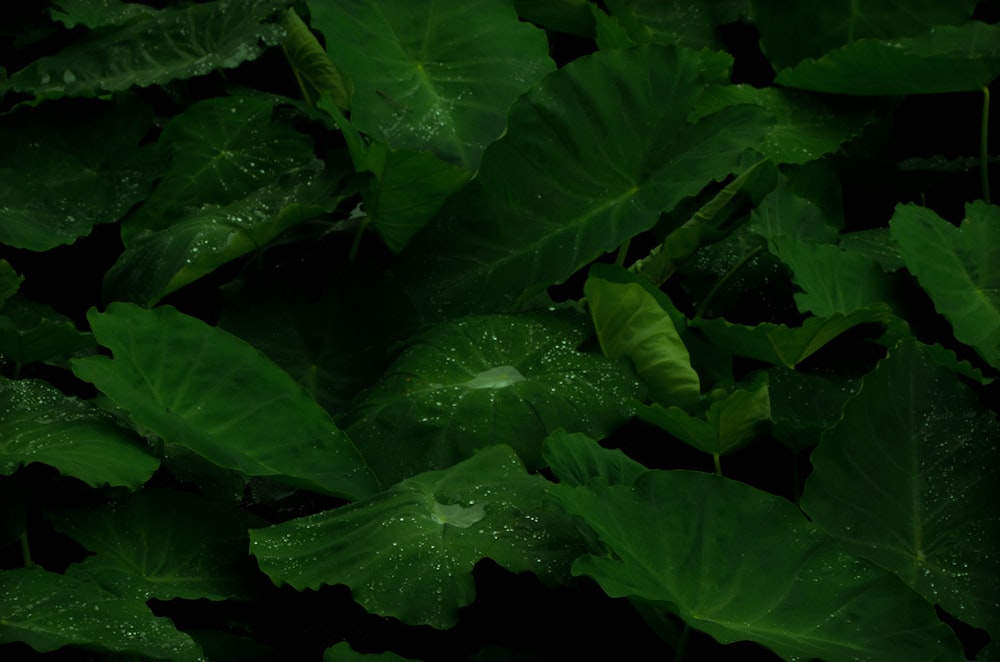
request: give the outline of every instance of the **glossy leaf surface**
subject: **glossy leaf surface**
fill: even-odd
[[[92,310],[88,317],[98,342],[112,350],[115,358],[95,357],[74,361],[74,372],[97,387],[130,413],[135,421],[167,441],[185,446],[220,466],[291,483],[325,493],[358,499],[372,492],[375,482],[354,446],[313,399],[284,372],[257,351],[231,335],[168,307],[146,310],[130,304],[112,304],[104,314]]]

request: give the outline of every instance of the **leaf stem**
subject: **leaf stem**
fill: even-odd
[[[721,477],[723,474],[721,468],[721,458],[719,453],[713,453],[713,461],[715,474]]]
[[[35,566],[32,558],[28,539],[27,532],[23,531],[19,538],[23,563],[25,568],[31,568]]]
[[[616,258],[615,262],[616,266],[623,267],[626,257],[631,241],[631,237],[625,239],[619,247]]]
[[[987,204],[991,204],[990,187],[988,165],[988,132],[990,101],[990,92],[988,87],[983,87],[983,104],[981,124],[980,147],[980,157],[981,181],[983,193],[983,199]]]
[[[690,626],[685,622],[677,645],[674,660],[674,662],[682,662],[684,655],[687,642],[689,638],[690,630]]]

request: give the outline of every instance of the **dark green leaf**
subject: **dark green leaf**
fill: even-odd
[[[69,318],[57,313],[48,306],[19,297],[15,297],[7,302],[0,317],[0,354],[19,365],[42,361],[65,360],[75,353],[95,348],[96,344],[91,334],[80,332]]]
[[[991,636],[997,636],[996,624],[1000,623],[1000,558],[994,551],[1000,547],[1000,508],[996,499],[996,487],[1000,479],[1000,427],[993,416],[950,370],[929,361],[924,350],[912,340],[904,341],[864,379],[860,393],[845,405],[843,420],[825,435],[811,457],[814,470],[807,481],[801,505],[813,520],[851,552],[867,558],[897,574],[923,596],[969,624],[990,629]]]
[[[5,302],[19,290],[20,286],[24,279],[21,275],[17,274],[11,265],[5,260],[0,259],[0,311],[4,308]],[[0,353],[5,353],[1,349]]]
[[[419,474],[365,501],[251,532],[251,549],[261,567],[275,582],[288,583],[300,590],[327,584],[347,584],[355,599],[371,612],[396,618],[408,624],[425,624],[445,629],[455,624],[459,608],[472,602],[475,595],[472,567],[485,556],[514,572],[532,571],[545,580],[563,576],[580,549],[572,524],[562,516],[542,509],[548,482],[539,476],[529,476],[511,448],[495,445],[448,469]]]
[[[210,502],[191,494],[167,490],[141,490],[122,503],[67,507],[50,514],[57,530],[69,536],[95,554],[69,567],[66,574],[80,580],[92,581],[118,596],[144,602],[152,598],[167,600],[175,598],[220,600],[252,597],[254,568],[246,553],[248,542],[247,529],[257,524],[253,518],[238,510]]]
[[[326,95],[341,111],[349,110],[352,87],[330,60],[320,43],[295,11],[291,8],[282,13],[280,23],[288,34],[281,45],[295,73],[307,101],[313,104],[313,100]]]
[[[177,630],[169,619],[155,616],[144,603],[138,600],[121,598],[88,581],[84,581],[35,568],[0,571],[0,601],[5,606],[0,622],[0,642],[23,641],[39,652],[48,652],[70,645],[106,652],[124,653],[154,659],[166,659],[184,662],[202,659],[201,650],[189,636]]]
[[[907,267],[934,302],[935,308],[951,322],[956,339],[973,347],[993,368],[1000,368],[1000,207],[978,201],[966,206],[966,217],[958,227],[947,222],[929,209],[910,204],[899,206],[890,222],[890,232],[897,243]]]
[[[609,12],[624,28],[632,44],[655,44],[700,49],[723,50],[720,36],[717,30],[716,3],[703,0],[683,0],[675,2],[662,2],[658,0],[605,0]]]
[[[134,489],[148,480],[160,463],[138,441],[134,435],[117,425],[111,417],[75,398],[67,397],[46,382],[30,379],[13,381],[0,377],[0,475],[11,475],[22,464],[40,462],[54,467],[63,474],[75,477],[95,487],[107,484]]]
[[[611,550],[606,556],[584,555],[573,564],[574,574],[591,576],[611,597],[628,597],[670,608],[689,625],[724,643],[749,639],[772,649],[786,659],[854,660],[858,659],[901,660],[963,659],[955,634],[939,621],[932,607],[892,575],[862,559],[844,553],[791,503],[741,483],[709,474],[681,471],[650,471],[638,477],[633,486],[611,486],[595,480],[586,487],[555,486],[550,490],[568,512],[584,519]]]
[[[636,479],[648,470],[645,466],[631,459],[619,449],[604,449],[584,434],[578,433],[571,434],[562,429],[554,431],[543,443],[543,455],[554,474],[558,476],[561,482],[574,487],[586,485],[591,480],[601,480],[610,485],[632,486]]]
[[[323,656],[323,662],[404,662],[413,658],[405,658],[390,652],[366,654],[355,652],[348,642],[340,642],[334,646],[325,650]]]
[[[472,317],[441,324],[418,336],[371,389],[361,396],[345,428],[385,486],[424,470],[445,468],[472,455],[477,450],[498,443],[513,447],[531,470],[542,466],[541,443],[557,427],[603,439],[630,417],[629,399],[638,395],[639,387],[626,365],[576,349],[587,336],[587,321],[581,316],[561,313]]]
[[[290,376],[242,341],[168,307],[146,310],[130,304],[111,304],[105,313],[89,312],[88,317],[97,340],[113,351],[114,359],[99,356],[73,361],[74,372],[97,387],[131,414],[136,423],[150,430],[167,441],[183,445],[221,466],[349,498],[360,498],[374,491],[374,480],[355,448],[318,405]]]
[[[156,12],[153,8],[142,4],[117,0],[54,0],[52,4],[56,5],[60,9],[48,9],[52,18],[62,23],[68,28],[72,28],[78,25],[83,25],[89,28],[95,28],[110,25],[120,25],[138,17],[147,17]]]
[[[859,385],[856,380],[834,380],[781,367],[777,367],[767,371],[771,414],[772,436],[796,451],[815,446],[818,442],[822,433],[831,428],[840,420],[845,402],[857,392]]]
[[[311,2],[312,26],[324,33],[330,58],[355,84],[351,102],[351,120],[363,133],[394,148],[430,152],[473,173],[477,169],[484,147],[501,135],[508,107],[522,93],[554,67],[543,32],[519,20],[510,3],[502,0],[468,0],[460,3],[431,0],[416,3],[409,0],[342,0],[338,2]]]

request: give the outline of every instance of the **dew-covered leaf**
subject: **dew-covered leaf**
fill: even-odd
[[[632,44],[678,45],[694,49],[724,50],[722,40],[717,28],[719,24],[726,22],[722,3],[703,0],[684,0],[672,2],[662,2],[658,0],[607,0],[605,4],[610,14],[622,27]]]
[[[891,235],[896,241],[907,267],[933,301],[936,309],[950,321],[957,339],[973,348],[993,367],[1000,368],[1000,207],[977,200],[966,207],[966,217],[957,228],[929,209],[910,204],[899,206],[890,222]]]
[[[125,300],[152,306],[168,294],[209,274],[225,263],[261,248],[290,228],[306,220],[332,210],[340,202],[338,173],[326,171],[321,161],[313,161],[303,167],[283,174],[245,197],[224,205],[207,204],[189,212],[166,228],[138,236],[105,275],[105,297],[110,300]]]
[[[105,485],[124,486],[134,489],[148,480],[160,464],[133,434],[121,427],[107,414],[76,398],[66,396],[46,382],[34,379],[12,380],[0,377],[0,475],[11,475],[23,464],[38,462],[53,466],[63,474],[77,478],[94,487]]]
[[[377,141],[398,149],[427,151],[472,173],[477,169],[484,147],[503,133],[507,110],[517,97],[554,68],[543,31],[519,20],[510,3],[502,0],[469,0],[459,3],[440,0],[340,0],[336,2],[310,2],[312,26],[324,34],[330,59],[354,82],[354,93],[350,103],[352,121],[359,129]]]
[[[602,51],[573,61],[532,88],[511,107],[506,135],[488,148],[476,180],[445,206],[437,221],[413,238],[400,269],[415,303],[430,314],[451,315],[511,309],[547,286],[565,281],[581,267],[655,224],[661,213],[739,168],[747,149],[759,145],[771,124],[771,117],[761,106],[733,106],[693,123],[686,121],[707,84],[727,78],[730,59],[722,54],[663,47]]]
[[[91,334],[79,331],[70,319],[56,312],[49,306],[15,296],[6,303],[0,316],[0,355],[20,365],[41,361],[49,361],[68,358],[75,353],[94,348],[96,344]]]
[[[191,211],[209,205],[224,205],[248,196],[285,173],[310,164],[314,158],[310,139],[287,124],[272,119],[276,101],[268,97],[244,96],[226,96],[207,99],[194,104],[166,124],[158,141],[171,155],[170,165],[150,196],[122,225],[122,236],[126,246],[134,246],[140,233],[165,229]]]
[[[169,8],[129,22],[114,29],[92,32],[53,55],[40,58],[10,76],[7,87],[42,98],[89,95],[128,89],[133,86],[159,85],[174,79],[203,75],[219,69],[235,67],[246,61],[255,59],[266,47],[280,43],[284,36],[284,28],[268,20],[288,4],[285,0],[216,0],[177,8]]]
[[[473,565],[487,556],[512,572],[532,571],[545,581],[565,576],[571,561],[582,551],[572,523],[560,514],[542,509],[548,483],[543,477],[528,475],[514,452],[507,446],[493,446],[448,469],[418,474],[365,501],[250,532],[251,550],[262,570],[277,583],[287,583],[300,590],[327,584],[346,584],[356,601],[373,613],[394,617],[410,625],[424,624],[446,629],[456,623],[459,608],[474,601]]]
[[[602,439],[624,423],[631,414],[630,399],[638,395],[640,388],[627,364],[576,349],[587,336],[587,320],[581,315],[558,313],[478,316],[441,324],[416,337],[372,388],[362,395],[349,417],[346,429],[384,486],[419,472],[451,466],[482,448],[496,444],[506,444],[514,448],[530,470],[542,467],[541,440],[558,427]]]
[[[73,28],[78,25],[95,28],[111,25],[120,25],[138,17],[148,17],[155,13],[155,9],[143,4],[118,0],[53,0],[52,4],[59,8],[49,8],[49,13],[53,19],[62,23],[67,28]]]
[[[150,109],[131,98],[111,102],[64,102],[16,112],[0,118],[0,243],[36,251],[44,251],[63,244],[69,244],[90,233],[94,225],[116,221],[147,194],[153,178],[160,172],[160,160],[149,150],[138,147],[152,120]]]
[[[995,638],[1000,616],[997,600],[1000,590],[1000,511],[995,491],[1000,478],[1000,428],[993,415],[950,369],[931,362],[922,348],[912,340],[903,341],[864,380],[859,394],[846,404],[842,421],[826,434],[811,457],[814,470],[807,481],[801,504],[807,514],[851,552],[867,558],[895,573],[927,599],[969,624],[988,629]]]
[[[885,305],[859,309],[848,315],[835,314],[828,318],[808,316],[800,327],[790,327],[782,324],[766,323],[750,326],[731,323],[722,318],[694,320],[691,325],[701,330],[714,343],[725,348],[734,354],[793,369],[797,365],[849,329],[861,324],[874,323],[887,323],[893,316]]]
[[[26,643],[36,650],[45,653],[67,646],[78,646],[94,651],[121,653],[153,659],[165,659],[186,662],[203,659],[201,649],[188,635],[176,629],[170,619],[154,615],[144,603],[138,600],[120,597],[91,582],[46,571],[40,568],[0,570],[0,602],[5,607],[0,622],[0,644],[18,641]]]
[[[977,0],[954,0],[947,2],[936,0],[829,0],[820,4],[777,2],[773,0],[750,0],[751,17],[761,34],[761,46],[777,70],[788,67],[806,58],[817,58],[832,50],[861,39],[889,39],[921,34],[933,28],[964,23],[970,19]],[[872,60],[869,64],[872,69],[879,69],[878,60]]]
[[[900,660],[961,659],[961,649],[953,633],[938,619],[932,607],[891,574],[860,558],[847,554],[788,501],[742,483],[709,474],[684,471],[649,471],[639,476],[632,486],[611,485],[595,480],[580,488],[559,484],[549,490],[567,512],[583,519],[608,548],[608,554],[583,556],[572,565],[574,574],[591,576],[611,597],[628,597],[661,606],[680,616],[686,623],[724,643],[750,639],[789,659],[855,660],[859,659]]]
[[[135,422],[169,442],[185,446],[222,467],[293,484],[324,493],[353,498],[365,497],[375,489],[374,480],[351,441],[339,430],[324,410],[286,373],[253,348],[229,334],[166,306],[148,311],[132,304],[114,303],[103,314],[92,310],[87,316],[97,340],[112,351],[114,358],[96,356],[73,361],[73,371],[81,378],[92,383],[131,415]]]
[[[637,277],[594,268],[584,286],[584,293],[604,355],[614,359],[626,357],[631,360],[639,376],[649,388],[649,395],[655,401],[666,404],[689,403],[697,400],[700,392],[699,376],[692,366],[689,353],[671,317],[658,300],[666,296]]]
[[[974,21],[962,26],[940,25],[921,35],[897,39],[861,39],[830,52],[815,60],[805,60],[789,70],[779,72],[775,80],[781,85],[822,92],[859,95],[903,95],[978,91],[988,86],[1000,73],[1000,26]]]
[[[152,598],[167,600],[176,598],[222,600],[251,598],[255,566],[247,555],[248,528],[261,524],[245,513],[184,492],[163,490],[140,490],[123,502],[64,507],[48,513],[57,530],[71,537],[94,554],[68,568],[65,575],[94,582],[118,596],[144,602]]]

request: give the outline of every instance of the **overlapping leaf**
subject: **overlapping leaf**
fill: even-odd
[[[707,84],[727,77],[729,61],[724,55],[676,48],[650,48],[604,51],[574,61],[534,87],[511,108],[506,135],[486,151],[476,185],[467,188],[443,210],[438,221],[414,238],[402,270],[416,302],[430,313],[452,314],[512,308],[523,298],[551,284],[562,282],[584,265],[655,223],[660,213],[738,168],[746,149],[760,144],[772,123],[767,111],[757,106],[733,106],[691,124],[686,120]]]
[[[170,308],[146,310],[130,304],[112,304],[104,314],[92,310],[88,317],[98,342],[113,350],[114,358],[95,356],[73,362],[76,375],[92,383],[131,414],[135,422],[171,443],[183,445],[222,467],[291,483],[321,492],[352,498],[364,497],[374,490],[374,480],[351,441],[337,428],[322,408],[285,373],[253,348],[234,337]]]
[[[456,621],[459,607],[472,603],[476,592],[471,569],[486,556],[513,572],[532,571],[545,580],[563,575],[580,549],[573,525],[560,515],[542,509],[548,482],[539,476],[529,476],[511,448],[495,445],[448,469],[419,474],[365,501],[270,527],[251,530],[251,550],[263,571],[278,583],[288,583],[300,590],[327,584],[347,584],[356,600],[372,613],[391,616],[409,624],[426,624],[438,628],[451,627]]]
[[[96,28],[109,25],[119,25],[140,17],[147,17],[155,13],[154,9],[146,5],[120,0],[56,0],[52,3],[59,9],[50,8],[49,13],[53,19],[62,23],[68,28],[72,28],[78,25],[83,25],[89,28]]]
[[[814,467],[802,497],[802,507],[813,520],[848,549],[896,573],[928,600],[971,624],[989,629],[993,637],[1000,615],[996,597],[1000,592],[1000,559],[994,552],[1000,545],[1000,508],[996,499],[996,486],[1000,478],[1000,429],[994,417],[949,369],[930,362],[922,349],[912,339],[902,343],[864,379],[860,393],[845,405],[843,420],[827,433],[810,458]]]
[[[145,602],[151,598],[169,600],[174,598],[222,600],[252,597],[254,568],[246,553],[248,543],[247,530],[256,523],[254,518],[241,511],[180,491],[142,490],[120,503],[66,507],[49,514],[58,530],[71,537],[94,554],[67,569],[67,576],[96,583],[120,597]]]
[[[906,266],[934,302],[935,308],[951,322],[956,338],[974,348],[993,367],[1000,368],[1000,208],[978,201],[966,206],[966,217],[957,228],[929,209],[913,205],[899,206],[890,222],[891,234],[898,244]]]
[[[843,552],[789,502],[746,485],[712,475],[685,471],[649,471],[637,477],[632,485],[612,485],[598,480],[581,487],[557,485],[551,491],[568,513],[582,517],[611,552],[603,556],[587,555],[574,562],[573,573],[592,577],[613,597],[629,597],[663,606],[679,615],[685,622],[724,643],[748,639],[760,643],[788,659],[854,660],[859,658],[901,661],[962,658],[961,649],[952,632],[939,621],[932,607],[892,575],[862,559]]]
[[[54,467],[64,474],[75,477],[94,487],[105,485],[124,486],[134,489],[148,480],[160,463],[130,432],[116,424],[110,416],[75,398],[67,397],[46,382],[34,379],[10,380],[0,377],[0,475],[11,475],[23,464],[40,462]]]
[[[69,318],[59,314],[48,306],[15,296],[4,305],[0,318],[0,354],[19,366],[40,361],[64,361],[74,354],[96,346],[91,334],[80,332]]]
[[[350,103],[352,122],[364,133],[394,148],[428,151],[473,173],[477,169],[483,149],[503,132],[507,109],[519,95],[554,68],[543,32],[519,20],[510,3],[500,0],[471,0],[460,3],[438,0],[415,3],[408,0],[348,0],[310,3],[313,27],[324,33],[330,58],[354,83],[354,93]]]
[[[179,8],[164,9],[154,14],[128,22],[115,29],[90,33],[86,38],[70,45],[53,55],[39,59],[11,75],[6,87],[40,97],[80,96],[164,83],[174,79],[204,75],[218,69],[235,67],[258,56],[268,46],[278,44],[284,36],[284,29],[268,20],[288,4],[285,0],[216,0]]]
[[[79,580],[38,568],[0,571],[0,602],[5,606],[0,621],[0,643],[20,641],[43,653],[72,645],[109,653],[122,653],[154,659],[165,659],[186,662],[203,659],[200,648],[189,636],[176,629],[170,619],[155,616],[142,601],[118,596],[89,581]]]
[[[505,444],[513,447],[531,470],[542,466],[540,447],[545,436],[559,427],[601,439],[626,421],[630,414],[629,399],[639,394],[639,386],[627,365],[576,349],[587,336],[587,322],[582,316],[557,313],[471,317],[439,325],[418,336],[388,369],[380,381],[360,397],[345,429],[384,485],[389,485],[420,471],[445,468],[490,445]]]

